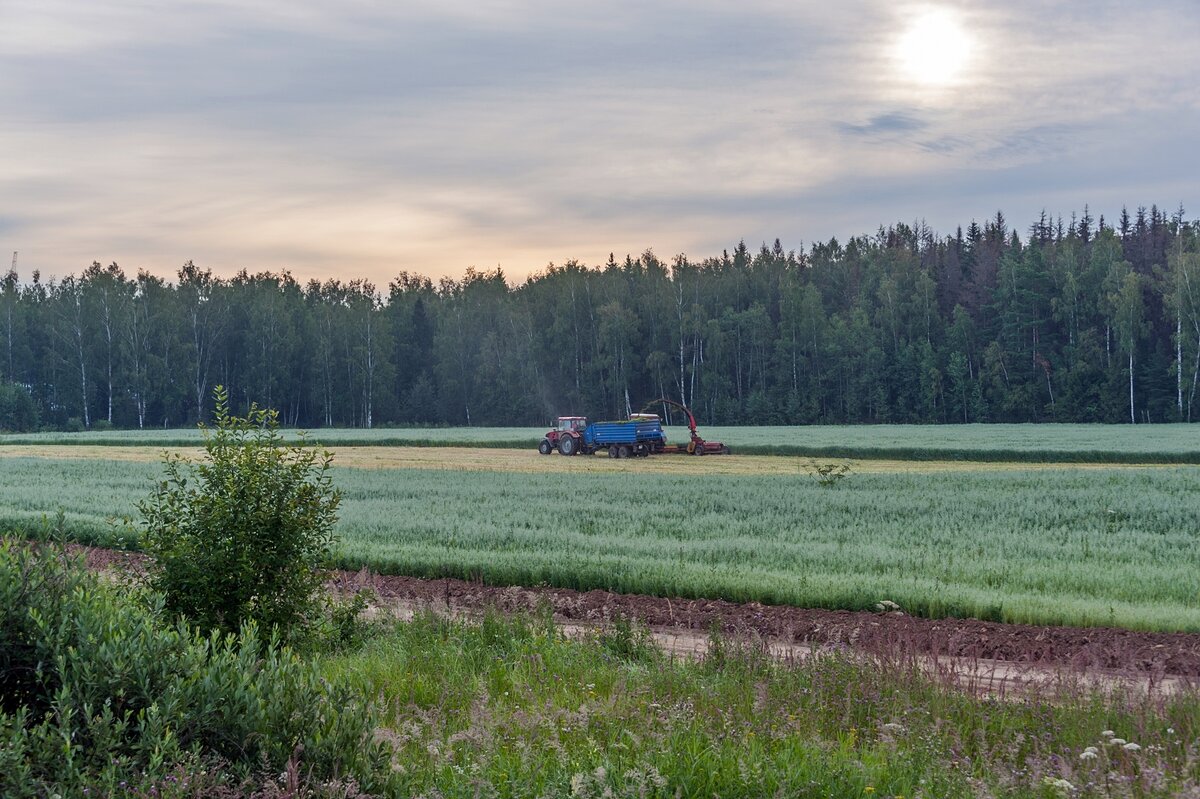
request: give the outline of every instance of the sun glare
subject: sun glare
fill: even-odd
[[[898,41],[896,52],[901,71],[910,79],[925,86],[945,86],[955,83],[961,76],[970,58],[972,50],[972,38],[955,15],[948,10],[938,9],[923,12],[913,19]]]

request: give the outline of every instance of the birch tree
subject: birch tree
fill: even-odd
[[[1190,422],[1196,417],[1193,411],[1200,375],[1200,253],[1183,252],[1182,248],[1177,253],[1173,253],[1169,260],[1172,277],[1172,286],[1170,305],[1176,316],[1176,334],[1177,399],[1180,413]],[[1191,351],[1191,378],[1184,403],[1184,389],[1183,366],[1189,347]]]
[[[15,357],[18,316],[22,311],[20,282],[17,272],[10,268],[0,282],[0,332],[4,338],[3,361],[5,382],[17,382],[16,361]]]
[[[205,418],[205,402],[209,393],[210,377],[218,338],[224,326],[228,311],[227,306],[218,301],[219,280],[213,277],[211,270],[200,270],[190,259],[178,271],[178,292],[186,326],[191,358],[191,380],[195,402],[194,408],[197,420]]]
[[[1144,303],[1142,292],[1142,278],[1130,269],[1121,278],[1117,292],[1109,297],[1113,312],[1113,328],[1117,331],[1118,348],[1126,354],[1127,359],[1130,423],[1136,423],[1135,404],[1135,355],[1143,327]]]
[[[113,412],[115,392],[115,379],[120,379],[122,369],[121,358],[122,344],[120,332],[130,299],[130,287],[122,270],[115,262],[104,268],[98,262],[94,262],[81,275],[81,291],[85,312],[94,322],[97,334],[96,343],[99,349],[105,393],[105,418],[110,426],[113,422]]]
[[[79,405],[83,427],[91,428],[88,370],[89,366],[88,353],[90,336],[84,311],[81,282],[73,276],[69,276],[51,289],[57,311],[55,330],[59,339],[65,346],[68,359],[72,364],[78,379]]]

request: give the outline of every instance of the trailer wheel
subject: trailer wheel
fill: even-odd
[[[538,446],[538,450],[541,455],[550,455],[553,450],[553,447],[548,439],[543,439]]]
[[[637,457],[645,457],[649,455],[649,447],[644,443],[639,443],[634,446],[633,454]]]
[[[565,456],[572,456],[578,453],[578,443],[575,438],[569,435],[564,435],[559,442],[559,453]]]
[[[631,448],[627,445],[621,445],[618,451],[618,457],[624,459],[629,458],[632,453]]]
[[[610,458],[614,458],[618,457],[617,451],[616,447],[611,446],[607,448],[607,456]]]

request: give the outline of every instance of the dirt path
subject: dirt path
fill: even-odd
[[[1157,692],[1170,692],[1200,682],[1200,634],[1150,633],[1108,628],[1037,627],[959,619],[922,619],[896,613],[851,612],[621,594],[596,590],[585,592],[554,588],[490,587],[452,579],[427,580],[400,576],[337,572],[330,584],[341,593],[370,587],[382,605],[403,616],[425,609],[453,613],[477,613],[489,607],[505,612],[536,612],[548,606],[558,623],[570,632],[594,629],[621,618],[635,619],[648,626],[658,645],[680,656],[700,656],[708,649],[711,629],[720,629],[723,635],[756,642],[778,657],[802,659],[818,649],[844,647],[897,662],[908,662],[974,690],[998,694],[1063,680],[1098,685],[1121,684]]]
[[[681,599],[552,588],[493,587],[452,579],[433,580],[359,572],[332,572],[329,587],[342,595],[368,587],[377,597],[376,611],[407,619],[422,611],[471,616],[490,608],[506,613],[551,611],[557,623],[569,634],[588,634],[618,619],[634,619],[647,626],[659,647],[681,657],[700,657],[709,649],[711,631],[718,628],[723,636],[760,646],[778,658],[801,660],[822,649],[847,648],[892,662],[910,664],[976,692],[998,695],[1021,694],[1030,688],[1064,682],[1079,685],[1122,686],[1152,693],[1169,693],[1200,684],[1200,634],[1142,632],[1110,628],[1041,627],[960,619],[921,619],[898,613],[835,611],[710,600]],[[145,561],[141,554],[82,547],[91,568],[138,571]]]
[[[1083,670],[1051,662],[1025,663],[993,659],[949,656],[942,654],[905,652],[901,649],[867,651],[883,659],[917,667],[932,677],[955,685],[973,694],[1005,698],[1027,697],[1033,690],[1060,687],[1130,689],[1138,695],[1168,696],[1200,684],[1198,678],[1159,672],[1094,668]],[[678,658],[700,659],[706,655],[712,644],[711,634],[682,628],[655,625],[648,627],[650,638],[663,652]],[[814,655],[838,649],[839,645],[790,642],[735,632],[725,634],[738,643],[758,648],[780,661],[801,662]],[[446,606],[442,603],[391,598],[374,606],[377,614],[385,613],[407,621],[424,612],[470,618],[479,616],[486,609],[471,605]],[[571,621],[555,615],[556,626],[566,635],[581,638],[596,634],[608,627],[610,622]],[[857,652],[866,648],[852,647]]]

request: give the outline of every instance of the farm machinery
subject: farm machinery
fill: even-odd
[[[687,454],[691,455],[730,454],[729,447],[719,442],[705,441],[697,432],[694,416],[685,405],[662,397],[649,403],[638,413],[630,414],[629,419],[622,421],[589,422],[586,417],[574,416],[559,417],[557,427],[547,432],[537,448],[542,455],[549,455],[557,450],[561,455],[572,456],[580,454],[591,455],[602,449],[612,458],[646,457],[652,454]],[[686,444],[669,444],[659,415],[648,412],[650,408],[662,404],[669,405],[682,411],[687,418],[690,437]]]

